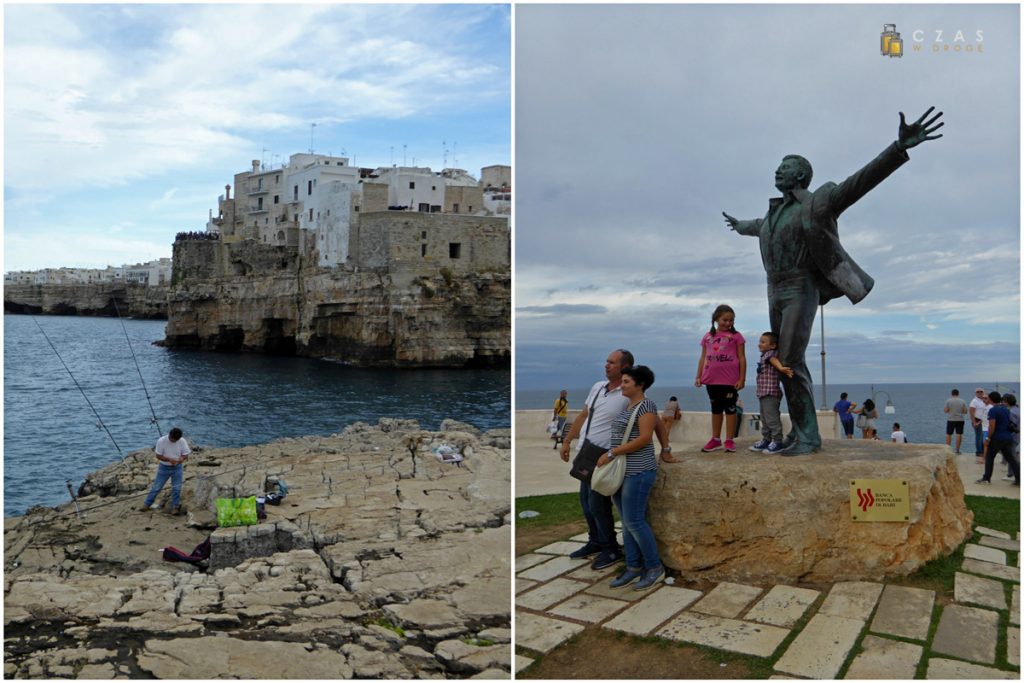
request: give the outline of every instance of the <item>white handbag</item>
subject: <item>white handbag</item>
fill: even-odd
[[[592,476],[590,485],[592,490],[606,496],[611,496],[618,491],[622,484],[626,470],[626,458],[625,453],[615,457],[608,463],[595,469]],[[628,441],[640,404],[639,402],[631,413],[624,432],[623,443]]]

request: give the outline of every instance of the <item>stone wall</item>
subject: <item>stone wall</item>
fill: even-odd
[[[442,267],[448,268],[452,273],[465,273],[481,271],[508,271],[510,266],[510,234],[508,220],[504,218],[446,214],[432,214],[412,212],[380,212],[361,215],[356,266],[367,268],[387,268],[392,271],[431,273]]]
[[[167,319],[167,308],[168,286],[115,283],[81,284],[5,285],[4,290],[4,311],[9,313],[99,316],[120,316],[149,319]]]

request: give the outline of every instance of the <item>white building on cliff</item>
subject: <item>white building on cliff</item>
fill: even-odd
[[[291,155],[287,163],[279,168],[266,170],[256,159],[252,163],[252,169],[235,175],[233,199],[230,185],[219,199],[217,216],[210,215],[206,230],[220,234],[221,241],[255,240],[263,244],[293,248],[302,253],[316,254],[317,265],[333,268],[351,261],[351,235],[363,213],[390,211],[456,214],[475,216],[508,215],[510,208],[510,188],[505,187],[507,200],[485,200],[483,184],[461,169],[446,169],[437,173],[426,167],[357,168],[350,165],[347,157],[302,153]],[[493,178],[510,178],[510,166],[493,166],[486,169]]]

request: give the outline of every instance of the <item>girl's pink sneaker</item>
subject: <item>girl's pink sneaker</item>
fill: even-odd
[[[718,450],[722,448],[722,443],[720,439],[716,437],[712,437],[702,448],[701,451],[706,453]]]
[[[734,442],[732,439],[726,439],[724,443],[724,447],[726,452],[734,453],[736,450]]]

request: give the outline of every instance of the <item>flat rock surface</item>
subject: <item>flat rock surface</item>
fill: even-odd
[[[924,648],[919,645],[868,635],[861,642],[862,652],[855,656],[844,677],[849,680],[877,679],[884,680],[894,679],[899,680],[913,679]]]
[[[935,680],[949,680],[953,679],[968,680],[999,679],[1010,680],[1019,680],[1020,674],[970,663],[938,657],[929,658],[927,668],[926,679]]]
[[[763,592],[761,588],[728,582],[721,582],[703,598],[692,607],[692,611],[721,617],[732,618],[737,616],[758,596]]]
[[[645,595],[641,601],[633,605],[603,625],[604,628],[622,631],[642,636],[647,635],[673,615],[689,606],[702,596],[701,592],[690,589],[664,586],[651,593]]]
[[[587,588],[587,584],[580,582],[562,578],[556,578],[528,592],[517,595],[515,602],[517,606],[540,611],[544,610]]]
[[[1007,628],[1007,649],[1006,656],[1009,664],[1020,667],[1020,631],[1019,627],[1011,626]]]
[[[791,627],[799,620],[818,597],[820,593],[814,590],[782,585],[778,585],[773,588],[747,612],[745,619],[785,627]]]
[[[627,606],[626,602],[602,597],[586,593],[581,593],[570,598],[548,610],[549,614],[589,623],[598,623]]]
[[[964,571],[1009,581],[1020,582],[1020,568],[965,557],[962,563],[961,567]]]
[[[893,585],[887,585],[884,590],[870,628],[871,632],[891,635],[918,640],[927,639],[935,597],[934,591]]]
[[[999,581],[985,578],[961,572],[957,572],[955,576],[954,593],[955,602],[973,604],[1000,610],[1006,610],[1006,597],[1003,583]]]
[[[1019,541],[987,536],[983,535],[979,540],[979,544],[984,546],[1017,552],[1019,552],[1020,546]]]
[[[883,584],[871,582],[841,582],[833,585],[819,609],[818,613],[864,621],[868,619],[875,607],[884,588]]]
[[[944,654],[979,663],[991,664],[995,662],[996,646],[998,635],[999,615],[994,611],[954,604],[949,604],[944,609],[932,645],[932,651],[938,654]]]
[[[790,644],[775,666],[776,671],[808,678],[825,679],[835,678],[864,625],[863,621],[819,614],[814,616]]]
[[[686,611],[657,631],[656,636],[684,642],[688,642],[724,650],[762,657],[769,657],[789,634],[787,629]]]
[[[11,677],[118,676],[176,678],[358,678],[464,677],[512,671],[511,644],[505,643],[463,651],[456,645],[437,652],[442,642],[493,641],[478,634],[510,629],[510,454],[507,437],[448,424],[444,432],[423,431],[415,422],[385,419],[373,426],[359,422],[332,436],[288,439],[244,448],[197,449],[186,467],[182,501],[186,516],[134,511],[153,480],[152,453],[143,450],[90,475],[79,494],[86,518],[78,521],[72,510],[36,508],[23,517],[5,519],[5,673]],[[267,506],[268,518],[262,525],[221,532],[218,545],[233,563],[215,571],[162,560],[158,549],[168,544],[189,551],[214,530],[214,499],[253,495],[273,490],[276,480],[286,481],[290,491],[280,506]],[[443,441],[459,447],[465,457],[461,467],[439,463],[430,448]],[[90,658],[85,652],[113,652]]]
[[[651,523],[663,562],[687,580],[724,580],[742,583],[813,582],[873,579],[909,574],[933,559],[950,553],[972,534],[973,515],[964,504],[964,490],[955,459],[943,445],[915,444],[893,450],[888,444],[851,440],[828,441],[827,451],[794,459],[782,457],[747,458],[739,468],[735,459],[682,453],[680,466],[660,468],[650,496]],[[850,501],[851,481],[880,478],[907,481],[911,498],[909,519],[905,522],[865,523],[852,520]]]
[[[530,614],[525,612],[516,612],[516,647],[522,647],[542,653],[546,653],[584,630],[584,626],[562,620]]]
[[[968,543],[964,549],[964,557],[1000,564],[1007,564],[1005,551],[996,548]]]

